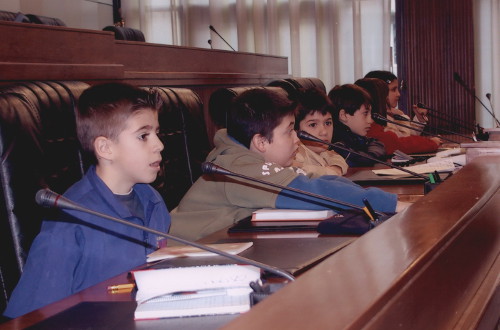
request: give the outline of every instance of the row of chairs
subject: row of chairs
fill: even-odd
[[[10,21],[22,23],[30,23],[47,25],[56,26],[67,26],[64,22],[58,18],[48,17],[39,15],[29,14],[24,14],[20,12],[15,13],[15,12],[4,11],[0,10],[0,20],[6,21]]]
[[[31,244],[40,229],[41,223],[51,210],[41,208],[35,203],[34,196],[39,189],[47,187],[61,193],[82,177],[89,165],[89,161],[84,158],[80,150],[76,135],[75,112],[78,98],[89,85],[79,81],[31,81],[5,86],[0,90],[0,247],[3,251],[0,255],[0,311],[4,310],[9,297],[21,274]],[[181,198],[201,174],[201,164],[210,150],[210,145],[204,115],[203,103],[198,95],[190,89],[158,87],[165,104],[159,113],[160,137],[167,148],[163,149],[161,171],[153,185],[164,198],[170,211],[177,205]],[[209,103],[210,113],[219,118],[225,118],[232,98],[248,88],[271,88],[288,93],[285,88],[290,88],[291,81],[309,86],[308,80],[298,78],[273,82],[273,86],[226,88],[214,92]],[[214,121],[225,127],[225,122],[214,118]],[[321,88],[322,83],[316,79],[314,85]]]

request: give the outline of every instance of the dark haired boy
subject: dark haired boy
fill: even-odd
[[[365,189],[344,178],[336,176],[322,176],[312,180],[303,170],[291,167],[298,146],[299,140],[294,129],[296,104],[290,101],[286,96],[270,90],[262,89],[252,89],[244,92],[235,99],[227,129],[218,130],[214,138],[215,147],[206,159],[230,171],[277,184],[303,190],[363,206],[362,199],[366,197],[377,211],[395,212],[398,197],[375,188]],[[203,175],[195,183],[181,201],[179,205],[172,213],[172,224],[171,233],[190,239],[197,239],[223,228],[251,215],[254,210],[261,208],[318,209],[328,209],[329,205],[317,200],[312,200],[301,195],[242,179],[218,175]]]
[[[65,192],[64,196],[87,208],[154,229],[165,232],[169,229],[170,217],[162,197],[149,184],[155,179],[160,168],[162,144],[157,135],[159,130],[158,111],[161,106],[161,99],[155,91],[150,92],[124,84],[111,83],[91,87],[83,92],[79,100],[77,116],[77,132],[83,151],[94,156],[95,164],[90,167],[84,177]],[[33,243],[21,278],[11,297],[4,315],[8,317],[16,317],[56,301],[123,272],[145,263],[147,254],[156,249],[161,238],[130,227],[78,211],[63,210],[57,218],[43,221],[41,231]]]
[[[332,102],[333,106],[334,134],[333,141],[362,155],[382,160],[386,159],[386,151],[383,143],[373,138],[366,137],[373,121],[371,115],[371,98],[367,92],[362,88],[353,84],[346,84],[341,86],[336,86],[329,92],[328,96]],[[346,160],[350,167],[355,167],[372,166],[377,162],[365,157],[343,150],[337,150]]]

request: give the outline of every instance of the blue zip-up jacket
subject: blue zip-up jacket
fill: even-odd
[[[10,299],[4,315],[13,318],[44,306],[145,263],[147,255],[156,249],[161,238],[134,228],[79,211],[64,210],[56,220],[44,220],[41,231],[33,243],[21,278]],[[167,232],[170,225],[170,216],[161,195],[148,184],[137,184],[133,187],[144,208],[145,220],[133,217],[128,209],[118,201],[111,191],[96,174],[95,167],[91,167],[83,178],[68,189],[64,196],[80,205],[95,211],[119,218],[163,232]]]

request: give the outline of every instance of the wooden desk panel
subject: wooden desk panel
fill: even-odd
[[[286,329],[388,329],[392,328],[409,329],[451,329],[456,327],[469,329],[478,327],[494,328],[499,316],[500,222],[498,218],[500,213],[500,157],[482,158],[468,165],[433,191],[421,199],[405,211],[397,215],[317,266],[286,287],[228,325],[225,329],[256,329],[261,328]]]

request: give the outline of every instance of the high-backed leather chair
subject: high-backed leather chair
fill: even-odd
[[[80,82],[29,82],[3,88],[0,92],[0,211],[0,247],[2,251],[0,255],[0,311],[4,309],[6,302],[17,282],[22,271],[31,243],[39,231],[42,219],[51,211],[37,206],[33,197],[39,189],[47,187],[59,192],[63,192],[83,175],[84,169],[80,156],[75,127],[75,106],[77,98],[88,85]]]
[[[304,88],[306,89],[314,87],[318,88],[322,90],[326,93],[326,88],[323,82],[318,78],[306,78],[296,77],[294,78],[290,78],[271,81],[267,86],[273,86],[280,87],[286,90],[289,95],[293,95],[296,90],[300,88]]]
[[[235,97],[248,90],[253,89],[269,89],[275,91],[275,92],[284,94],[288,96],[288,91],[280,87],[268,86],[243,86],[245,87],[225,88],[221,88],[213,92],[210,97],[209,102],[209,113],[214,124],[219,128],[223,128],[227,127],[227,122],[228,116],[232,101]]]
[[[29,19],[31,23],[38,24],[56,26],[66,26],[66,25],[62,20],[58,18],[48,17],[40,15],[30,14],[26,14],[26,15]]]
[[[210,149],[204,118],[203,104],[199,96],[190,89],[159,87],[159,91],[164,102],[163,107],[159,114],[160,128],[161,137],[165,147],[162,153],[162,161],[161,172],[153,185],[162,195],[170,211],[176,207],[186,192],[201,174],[201,163],[204,162]]]
[[[22,13],[20,12],[14,13],[16,12],[12,12],[0,10],[0,20],[5,21],[9,21],[26,23],[30,23],[30,19]]]
[[[103,31],[109,31],[114,32],[115,38],[115,40],[142,41],[143,43],[145,40],[144,34],[139,30],[127,27],[113,26],[108,26],[104,28],[103,27]]]

